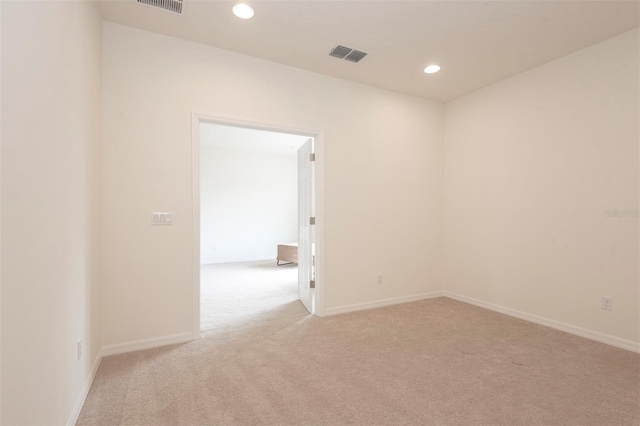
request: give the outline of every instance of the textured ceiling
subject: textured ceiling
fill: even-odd
[[[235,2],[185,0],[185,14],[181,16],[138,4],[133,0],[112,0],[100,2],[101,11],[105,20],[202,43],[296,67],[373,86],[440,101],[447,101],[640,26],[640,1],[305,1],[247,1],[255,10],[255,18],[245,21],[237,18],[230,12]],[[327,54],[338,44],[361,50],[370,54],[357,64],[331,57]],[[443,68],[438,74],[426,75],[421,71],[429,63],[439,63]]]

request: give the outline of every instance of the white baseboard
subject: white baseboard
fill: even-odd
[[[551,328],[606,344],[638,353],[640,353],[640,343],[624,339],[561,322],[505,307],[486,302],[476,299],[445,291],[443,296],[501,313]]]
[[[177,334],[164,336],[160,337],[122,343],[104,346],[102,349],[102,356],[107,356],[142,350],[168,345],[188,342],[193,340],[193,336],[192,332],[186,332]]]
[[[68,426],[72,426],[76,424],[89,392],[103,357],[102,350],[96,358],[92,366],[90,373],[85,382],[67,423]]]
[[[423,293],[415,295],[390,298],[368,302],[347,305],[326,309],[324,312],[324,316],[328,316],[352,312],[377,308],[381,307],[427,299],[445,296],[443,292],[437,291],[435,292]]]

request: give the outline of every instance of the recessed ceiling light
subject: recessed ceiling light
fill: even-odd
[[[438,65],[433,64],[435,65],[430,65],[425,68],[424,71],[424,72],[428,74],[432,74],[437,72],[442,68]]]
[[[243,3],[239,3],[233,7],[233,13],[238,17],[242,19],[249,19],[253,17],[254,15],[254,10],[248,5]]]

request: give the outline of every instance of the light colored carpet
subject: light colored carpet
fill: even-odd
[[[640,355],[581,338],[445,298],[440,298],[324,318],[310,317],[296,300],[233,326],[213,328],[199,341],[104,358],[81,414],[78,424],[203,425],[303,424],[340,425],[638,425],[640,421]]]
[[[201,266],[201,329],[205,331],[209,329],[220,329],[237,326],[255,321],[262,321],[264,316],[273,311],[279,311],[283,315],[282,308],[295,302],[298,296],[297,282],[298,278],[297,264],[278,266],[275,260],[268,260],[208,265]],[[293,313],[300,314],[298,310],[294,308]]]

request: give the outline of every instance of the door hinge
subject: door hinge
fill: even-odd
[[[310,156],[310,161],[313,162],[315,161],[315,153],[311,153]]]
[[[315,225],[316,223],[316,218],[314,217],[310,217],[310,225]]]
[[[315,280],[310,280],[310,288],[313,289],[315,288]]]

